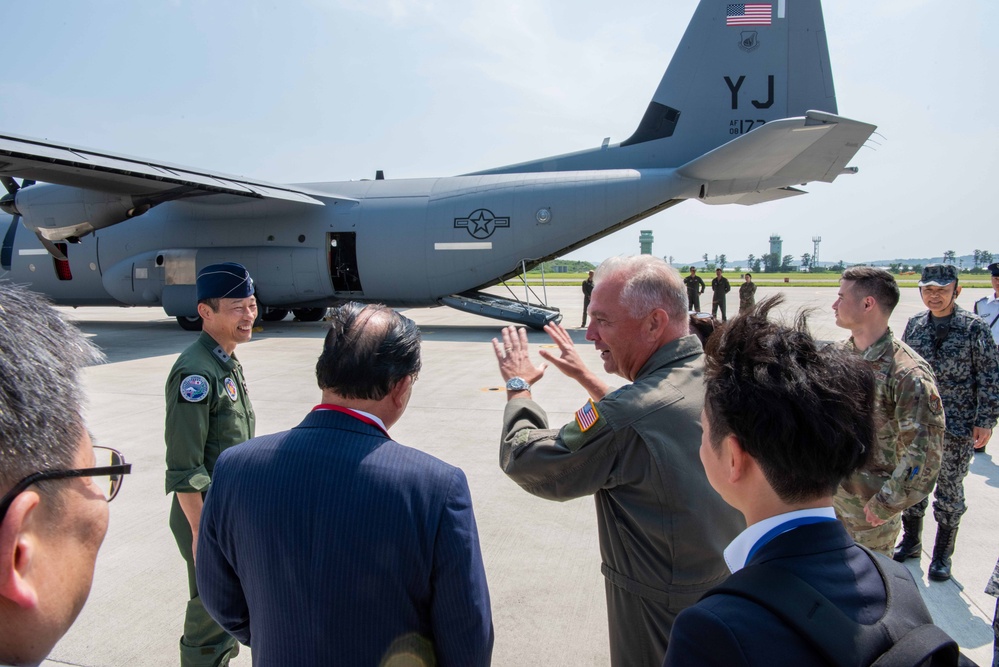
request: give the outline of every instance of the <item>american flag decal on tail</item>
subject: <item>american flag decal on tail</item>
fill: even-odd
[[[726,16],[726,26],[764,26],[771,25],[772,15],[772,5],[768,3],[754,3],[752,4],[731,4],[727,5]]]

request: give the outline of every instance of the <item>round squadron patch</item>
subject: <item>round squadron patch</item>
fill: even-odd
[[[224,381],[224,386],[227,394],[231,401],[236,402],[238,395],[236,385],[234,381],[228,377]]]
[[[208,396],[209,390],[209,383],[203,376],[197,375],[192,375],[185,378],[180,385],[180,393],[183,399],[189,402],[199,402],[203,400]]]

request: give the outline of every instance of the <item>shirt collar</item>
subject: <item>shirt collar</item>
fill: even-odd
[[[702,344],[696,335],[688,334],[665,344],[655,351],[640,369],[634,381],[637,381],[659,368],[679,361],[686,358],[700,356],[703,352]]]
[[[348,408],[341,406],[335,406],[327,404],[319,404],[312,411],[337,411],[362,417],[362,421],[368,420],[376,425],[388,436],[388,432],[382,420],[375,415],[364,411]]]
[[[794,511],[773,516],[749,526],[734,539],[724,551],[724,558],[731,572],[736,572],[745,566],[751,552],[761,538],[772,530],[783,524],[791,522],[797,519],[813,517],[836,520],[835,510],[831,507],[821,507]],[[789,526],[786,530],[793,530],[794,526]]]
[[[874,361],[881,358],[891,347],[893,337],[891,329],[889,327],[880,338],[861,353],[861,357],[867,361]],[[854,349],[857,349],[852,337],[850,342],[854,342]]]

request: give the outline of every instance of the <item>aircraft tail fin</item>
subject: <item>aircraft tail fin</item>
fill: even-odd
[[[786,118],[803,116],[810,110],[838,113],[820,0],[774,0],[736,5],[726,0],[701,0],[671,61],[635,132],[619,144],[482,172],[501,173],[536,171],[567,171],[597,169],[679,167],[761,125]]]

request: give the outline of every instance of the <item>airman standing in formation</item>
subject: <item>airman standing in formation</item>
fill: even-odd
[[[704,293],[705,288],[705,284],[702,278],[696,274],[696,268],[691,265],[689,275],[682,280],[686,288],[689,306],[689,309],[694,312],[700,312],[700,308],[699,295]]]
[[[726,295],[731,289],[728,279],[723,276],[721,268],[716,269],[716,276],[712,280],[711,284],[712,292],[712,309],[711,313],[713,318],[717,316],[717,313],[720,308],[722,322],[727,321],[726,306]]]
[[[757,285],[752,282],[752,274],[747,272],[744,276],[744,282],[739,289],[739,297],[740,301],[739,312],[741,314],[751,310],[755,304],[755,296],[757,289]]]

